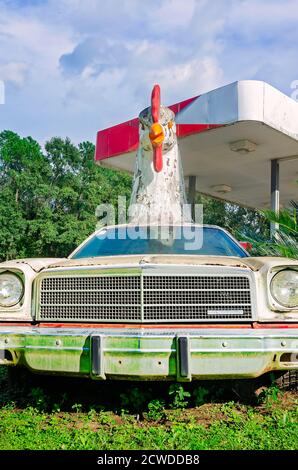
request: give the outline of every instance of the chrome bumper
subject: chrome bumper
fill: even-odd
[[[262,329],[202,328],[196,327],[188,329],[178,328],[134,328],[44,328],[15,326],[0,328],[0,364],[13,365],[22,365],[37,373],[66,375],[90,377],[94,379],[165,380],[189,381],[193,379],[216,379],[257,377],[269,371],[298,369],[298,329]]]

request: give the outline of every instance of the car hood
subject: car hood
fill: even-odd
[[[15,268],[22,264],[28,265],[36,272],[44,271],[45,269],[82,267],[95,266],[101,267],[105,266],[136,266],[140,266],[148,264],[157,265],[180,265],[197,266],[201,265],[218,266],[223,266],[248,269],[254,271],[258,271],[265,267],[271,268],[275,266],[294,266],[298,267],[298,260],[279,257],[251,257],[243,258],[223,256],[209,256],[187,255],[125,255],[123,256],[117,256],[97,257],[76,259],[58,258],[31,258],[9,261],[0,264],[0,270],[2,265],[6,268]]]
[[[287,258],[275,257],[252,257],[244,258],[221,256],[175,255],[127,255],[125,256],[114,256],[74,259],[69,259],[57,260],[56,262],[49,264],[48,268],[66,268],[90,266],[140,266],[148,264],[157,265],[186,265],[193,266],[200,265],[223,266],[239,268],[245,268],[254,271],[258,271],[264,266],[271,267],[275,265],[298,265],[298,260],[292,260]]]
[[[22,266],[23,265],[29,266],[31,268],[36,272],[39,272],[47,268],[53,263],[61,261],[65,261],[68,259],[64,258],[23,258],[25,259],[20,259],[7,261],[0,263],[0,269],[3,268],[7,269],[12,268],[17,268]]]

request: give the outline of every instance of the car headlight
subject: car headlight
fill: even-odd
[[[280,304],[286,307],[291,308],[298,306],[298,271],[290,270],[284,270],[279,272],[272,278],[271,283],[271,292],[276,301]]]
[[[24,288],[23,284],[20,278],[16,275],[9,273],[2,273],[0,276],[0,306],[5,307],[10,307],[15,305],[21,300],[23,296]]]

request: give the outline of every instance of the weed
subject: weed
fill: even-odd
[[[172,400],[170,406],[173,408],[184,408],[188,405],[189,399],[191,396],[190,392],[186,391],[182,385],[177,383],[170,385],[169,392],[169,394]]]
[[[269,387],[261,392],[258,398],[259,402],[264,404],[265,406],[270,408],[271,407],[279,402],[282,397],[283,393],[277,386],[273,384]]]
[[[5,410],[14,410],[16,406],[16,403],[13,401],[9,401],[4,404],[6,405],[3,405],[2,409]]]
[[[156,399],[155,399],[148,403],[148,411],[147,416],[149,420],[156,421],[160,421],[166,418],[165,409],[164,411],[165,404],[164,400]]]
[[[77,413],[80,413],[82,410],[82,404],[75,403],[71,408]]]
[[[114,425],[116,424],[116,420],[115,417],[112,413],[108,412],[100,412],[98,416],[98,423],[102,425],[110,425],[108,426]]]

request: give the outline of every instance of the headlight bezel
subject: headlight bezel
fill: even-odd
[[[278,276],[282,273],[288,272],[292,272],[298,275],[298,270],[291,266],[287,267],[283,267],[283,268],[273,272],[271,274],[269,282],[269,290],[270,296],[273,302],[273,307],[283,311],[289,311],[298,310],[298,303],[292,306],[288,304],[283,303],[280,298],[277,297],[274,293],[273,283],[277,276]]]
[[[10,270],[7,270],[0,272],[0,278],[1,280],[1,276],[6,275],[15,276],[13,277],[17,278],[20,283],[21,287],[21,294],[18,299],[17,301],[12,304],[8,305],[6,305],[0,302],[0,309],[3,310],[8,310],[14,309],[20,307],[24,298],[25,290],[25,288],[23,276],[21,276],[18,272]]]

